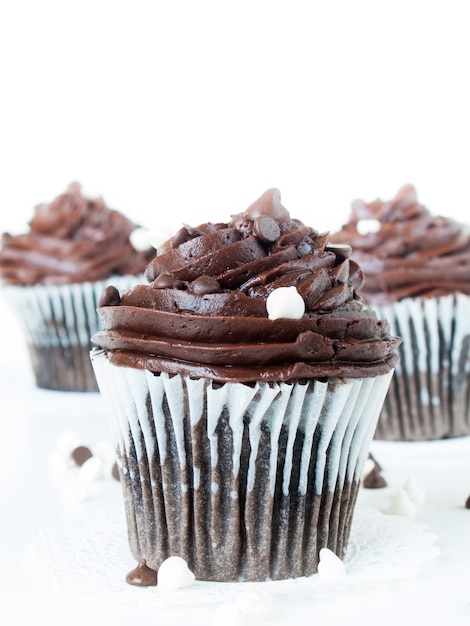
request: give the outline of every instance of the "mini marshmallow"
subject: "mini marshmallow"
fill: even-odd
[[[80,445],[80,441],[77,435],[72,431],[64,431],[57,437],[55,442],[56,446],[56,449],[62,452],[70,454],[72,453],[72,451]]]
[[[269,319],[274,320],[282,318],[287,319],[301,319],[305,312],[305,303],[302,297],[298,292],[294,285],[289,287],[281,287],[273,290],[269,295],[266,302],[266,306]]]
[[[195,577],[188,567],[187,562],[182,558],[178,556],[172,556],[163,561],[158,570],[158,578],[157,589],[164,591],[173,591],[191,586],[195,582]]]
[[[412,503],[417,507],[421,506],[425,500],[425,494],[416,482],[411,476],[405,483],[403,487],[409,498]]]
[[[71,456],[70,452],[65,451],[58,449],[54,449],[48,456],[47,460],[49,468],[54,471],[60,472],[64,472],[76,466]]]
[[[322,548],[319,553],[320,559],[318,566],[318,573],[320,577],[324,579],[334,580],[346,577],[346,569],[344,564],[338,556],[328,548]]]
[[[364,218],[366,219],[361,219],[357,222],[356,226],[357,232],[361,235],[365,235],[371,233],[375,233],[381,230],[381,221],[374,219],[368,219]]]
[[[129,236],[130,243],[136,251],[144,251],[148,250],[153,246],[150,242],[149,236],[149,232],[146,228],[138,227],[131,232]]]
[[[113,444],[109,441],[100,441],[92,447],[92,454],[101,460],[104,466],[104,472],[109,473],[113,466],[116,461],[116,453]]]
[[[173,236],[173,230],[167,225],[163,225],[161,226],[152,228],[147,232],[148,240],[151,246],[157,250],[163,243]]]
[[[94,481],[101,480],[104,475],[104,465],[102,460],[98,457],[92,456],[80,467],[79,472],[79,478],[84,481]]]
[[[410,499],[407,493],[404,489],[400,489],[392,498],[388,508],[386,512],[391,515],[397,515],[410,518],[414,517],[416,513],[416,507]]]

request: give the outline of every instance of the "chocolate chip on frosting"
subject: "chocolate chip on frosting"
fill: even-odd
[[[136,586],[157,586],[157,572],[146,565],[146,559],[141,559],[135,569],[131,570],[126,576],[126,582],[131,585]]]
[[[191,236],[186,227],[183,226],[183,227],[179,229],[173,237],[171,242],[173,248],[176,248],[183,243],[187,241],[191,238]]]
[[[118,289],[114,286],[108,285],[105,289],[99,300],[98,307],[114,306],[119,306],[121,298]]]
[[[199,295],[203,295],[217,293],[221,293],[221,287],[219,282],[214,278],[210,276],[201,276],[191,283],[191,290],[193,294]]]
[[[170,289],[172,288],[179,289],[183,288],[184,284],[181,280],[177,279],[174,275],[168,272],[163,272],[157,276],[157,277],[152,283],[152,287],[159,289]]]
[[[271,217],[266,216],[262,216],[254,219],[254,229],[255,233],[259,240],[270,243],[274,242],[280,237],[281,231],[279,226],[275,219]]]

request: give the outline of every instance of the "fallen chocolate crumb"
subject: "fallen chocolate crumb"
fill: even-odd
[[[135,569],[131,570],[126,576],[126,582],[131,585],[138,586],[157,586],[157,572],[146,565],[146,560],[144,559],[138,562],[138,564]]]

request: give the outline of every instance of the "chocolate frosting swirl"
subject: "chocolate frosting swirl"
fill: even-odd
[[[5,283],[21,285],[44,284],[60,284],[101,280],[116,274],[123,275],[135,275],[143,272],[148,262],[154,255],[153,249],[146,252],[136,251],[129,241],[130,233],[138,227],[120,212],[108,208],[102,198],[92,199],[84,198],[79,183],[72,183],[66,191],[49,204],[41,204],[35,207],[34,217],[29,222],[30,232],[14,236],[3,232],[0,253],[0,273]]]
[[[441,216],[433,216],[418,200],[415,188],[409,184],[402,187],[393,199],[386,202],[379,199],[369,203],[359,200],[353,202],[348,223],[330,237],[332,242],[348,242],[353,248],[352,256],[361,265],[365,275],[365,283],[361,293],[365,301],[371,304],[381,305],[395,302],[407,297],[433,297],[447,295],[458,292],[470,294],[470,227]],[[374,229],[370,232],[362,232],[362,225],[368,226],[363,220],[373,220]]]
[[[363,301],[357,293],[363,282],[363,274],[356,262],[349,260],[349,246],[333,246],[328,243],[328,234],[321,234],[291,217],[281,203],[279,190],[270,189],[244,212],[233,216],[229,223],[207,223],[194,228],[185,226],[161,247],[145,273],[150,285],[139,285],[121,296],[111,287],[103,294],[98,311],[104,329],[92,338],[95,343],[108,351],[108,358],[115,364],[208,378],[223,382],[282,381],[325,376],[373,376],[387,372],[396,364],[399,339],[390,337],[388,322],[377,319],[375,312],[363,310]],[[305,313],[301,319],[268,319],[266,303],[269,294],[278,288],[293,286],[305,301]]]

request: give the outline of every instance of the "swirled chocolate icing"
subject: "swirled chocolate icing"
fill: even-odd
[[[470,228],[451,219],[440,216],[432,216],[428,209],[419,203],[415,188],[409,184],[402,187],[391,201],[376,200],[369,203],[359,200],[353,201],[349,221],[338,232],[331,235],[331,242],[348,242],[352,247],[352,256],[361,266],[365,275],[365,283],[361,293],[366,302],[379,305],[388,304],[409,297],[432,297],[458,293],[470,294]],[[372,227],[368,233],[366,227]]]
[[[103,294],[98,311],[104,329],[92,338],[95,343],[108,351],[108,357],[114,364],[213,379],[217,381],[282,381],[325,376],[375,376],[389,371],[396,364],[399,339],[390,337],[388,323],[364,308],[358,292],[363,282],[362,270],[349,257],[350,247],[329,245],[328,234],[321,234],[291,216],[281,203],[279,190],[270,189],[245,211],[236,215],[227,223],[206,223],[194,228],[185,226],[160,248],[146,270],[149,285],[140,285],[121,295],[111,286]],[[269,294],[278,288],[295,286],[305,303],[305,313],[301,319],[269,319],[266,304]]]
[[[144,252],[134,250],[129,240],[130,234],[137,226],[121,213],[106,206],[102,198],[90,199],[83,197],[79,183],[72,183],[65,192],[50,203],[36,206],[33,218],[29,222],[30,232],[14,236],[7,233],[2,234],[0,257],[0,274],[4,283],[20,285],[73,283],[105,279],[115,274],[124,275],[135,275],[143,272],[154,251]]]

